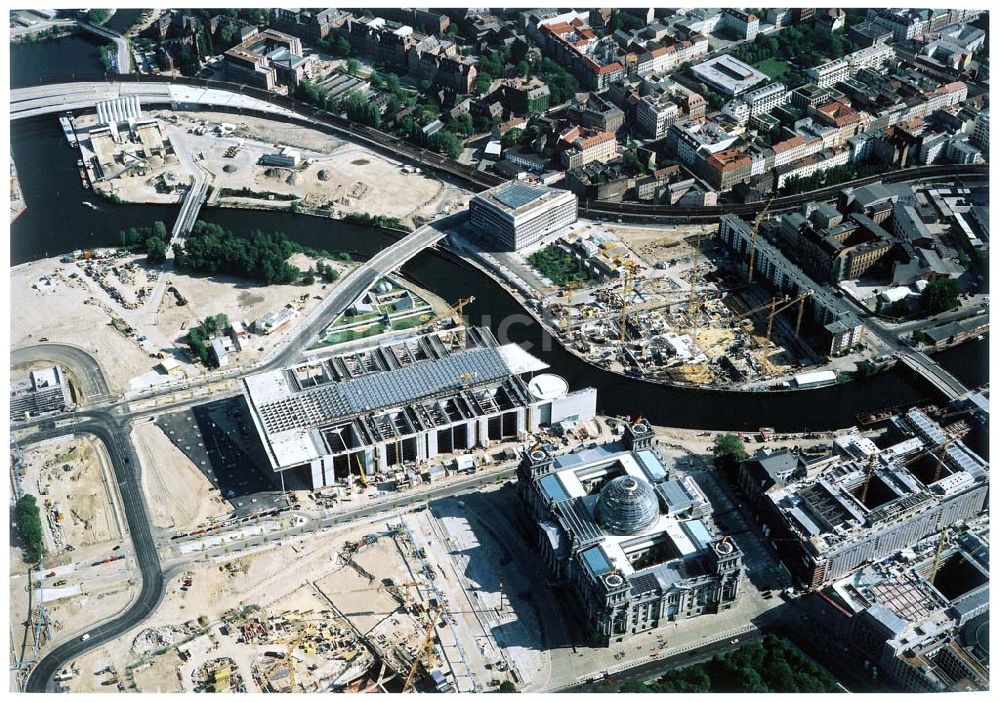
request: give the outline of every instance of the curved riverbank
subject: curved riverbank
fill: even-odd
[[[598,391],[599,410],[610,415],[643,413],[658,425],[709,430],[751,430],[768,425],[779,431],[816,431],[841,428],[857,423],[858,417],[901,405],[930,401],[934,391],[907,371],[895,369],[863,381],[800,392],[752,393],[672,387],[645,382],[600,369],[567,352],[500,284],[471,264],[455,265],[456,257],[444,251],[425,251],[403,267],[402,274],[450,303],[474,294],[476,301],[465,308],[467,322],[491,327],[500,338],[523,345],[576,387],[594,386]],[[18,164],[29,209],[13,224],[11,238],[12,263],[27,261],[60,251],[115,245],[117,231],[159,219],[170,222],[176,217],[177,206],[114,205],[98,200],[98,211],[80,204],[94,196],[80,189],[73,151],[66,146],[56,119],[13,125],[12,149]],[[206,209],[202,218],[235,231],[283,231],[299,243],[315,248],[350,252],[359,257],[368,257],[392,243],[400,234],[319,217],[304,217],[281,212]],[[985,359],[985,343],[964,359]]]

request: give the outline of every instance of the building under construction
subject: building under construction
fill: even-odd
[[[954,529],[956,533],[929,537],[915,548],[902,551],[895,559],[873,564],[824,588],[812,601],[829,634],[848,644],[875,678],[887,678],[902,690],[913,692],[958,692],[989,689],[989,653],[988,630],[989,606],[989,550],[981,535],[989,529],[985,522],[973,528]]]
[[[313,489],[341,484],[353,475],[372,475],[439,462],[452,454],[506,440],[522,440],[541,426],[593,418],[596,411],[596,391],[592,388],[571,392],[563,379],[550,374],[527,377],[548,367],[515,344],[500,345],[488,328],[460,328],[420,335],[313,360],[294,367],[247,376],[243,381],[245,398],[272,469],[284,479],[285,471],[295,471]]]
[[[603,646],[677,620],[730,608],[739,595],[743,576],[743,554],[737,545],[727,537],[719,538],[702,519],[712,511],[707,499],[691,478],[672,479],[652,444],[653,431],[645,421],[626,426],[623,442],[556,456],[541,446],[527,451],[518,470],[518,491],[530,519],[537,525],[537,546],[552,576],[575,593],[594,639]]]
[[[880,561],[961,520],[973,519],[983,511],[988,491],[988,464],[918,408],[893,418],[893,431],[901,440],[883,449],[865,438],[838,444],[844,458],[817,474],[775,485],[763,495],[760,506],[764,530],[790,570],[806,585],[816,589],[848,575],[864,565]]]

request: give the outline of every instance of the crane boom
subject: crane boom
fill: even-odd
[[[753,282],[754,261],[756,250],[755,244],[759,229],[772,203],[774,198],[771,198],[766,204],[764,208],[756,219],[753,225],[750,236],[750,243],[748,267],[748,284]]]
[[[435,627],[439,618],[441,617],[442,611],[437,610],[429,622],[425,632],[425,637],[415,657],[412,665],[402,689],[403,694],[411,689],[422,654],[426,652],[427,658],[426,668],[428,673],[433,666],[433,638],[435,634]]]

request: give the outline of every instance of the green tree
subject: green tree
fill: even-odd
[[[349,75],[353,76],[357,76],[359,72],[361,64],[358,60],[352,58],[347,60],[346,65],[346,70]]]
[[[31,495],[24,495],[17,502],[15,508],[15,520],[18,533],[21,540],[25,561],[29,563],[37,563],[41,558],[44,552],[44,545],[42,527],[39,511],[35,497]]]
[[[87,13],[87,18],[90,23],[101,25],[109,19],[111,15],[111,9],[90,9]]]
[[[506,148],[514,145],[518,143],[523,135],[523,129],[513,128],[515,129],[510,129],[502,136],[501,141],[502,146]]]
[[[740,461],[746,459],[748,455],[744,448],[743,443],[737,435],[730,433],[716,434],[713,441],[712,452],[717,466],[722,467],[731,466]]]
[[[153,236],[146,240],[146,252],[147,260],[152,263],[163,263],[166,259],[167,244],[162,239],[157,236]]]
[[[951,278],[940,278],[928,283],[921,294],[921,304],[928,313],[935,314],[948,310],[958,306],[960,290],[957,281]]]
[[[517,693],[517,689],[515,685],[509,680],[504,680],[500,685],[498,689],[498,693]]]

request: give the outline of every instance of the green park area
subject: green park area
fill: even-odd
[[[783,60],[775,58],[768,58],[754,64],[754,67],[765,74],[772,80],[780,80],[783,75],[789,71],[789,67],[787,62]]]
[[[528,263],[555,284],[564,287],[575,287],[594,279],[594,275],[585,267],[581,261],[557,245],[552,244],[534,253],[527,257]]]
[[[619,691],[629,693],[653,692],[658,693],[703,693],[707,692],[740,693],[744,692],[767,693],[828,693],[841,691],[837,685],[822,668],[803,654],[784,638],[768,634],[763,641],[750,644],[729,653],[719,654],[706,664],[672,670],[656,680],[648,683],[636,682],[624,683]]]

